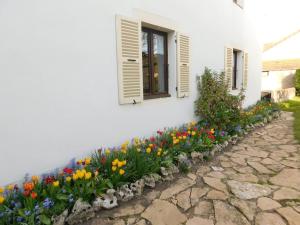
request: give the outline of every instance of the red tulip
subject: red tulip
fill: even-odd
[[[71,168],[64,168],[63,172],[70,175],[74,172],[73,171]]]

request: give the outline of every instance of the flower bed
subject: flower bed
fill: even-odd
[[[0,224],[50,224],[54,223],[63,224],[65,219],[70,224],[74,224],[84,217],[86,218],[94,216],[94,211],[103,208],[111,208],[117,206],[117,200],[126,201],[142,193],[144,186],[153,187],[158,179],[169,180],[178,167],[181,171],[186,171],[190,168],[192,159],[199,159],[204,160],[218,150],[222,150],[227,145],[228,141],[235,142],[255,126],[259,126],[270,121],[274,117],[279,117],[279,112],[276,104],[264,102],[259,102],[255,105],[242,112],[242,118],[239,125],[229,131],[213,129],[204,121],[189,123],[177,128],[165,129],[157,132],[155,136],[145,139],[135,138],[131,141],[127,141],[119,147],[115,148],[100,149],[89,157],[79,160],[73,165],[69,165],[57,173],[40,177],[34,176],[25,180],[22,187],[12,184],[0,189]],[[82,215],[79,209],[84,210]]]

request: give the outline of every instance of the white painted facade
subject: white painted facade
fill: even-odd
[[[103,146],[115,146],[135,136],[149,136],[160,128],[176,126],[194,119],[194,102],[197,96],[196,76],[202,73],[206,67],[219,71],[224,70],[224,52],[225,46],[247,51],[249,55],[249,71],[245,105],[253,104],[260,98],[261,84],[261,66],[260,47],[252,30],[246,0],[244,10],[230,0],[161,0],[53,0],[49,1],[33,0],[1,0],[0,5],[0,101],[1,105],[0,116],[0,185],[21,179],[25,173],[40,174],[54,168],[62,166],[72,158],[86,155]],[[169,71],[169,91],[171,97],[159,99],[145,100],[140,104],[132,105],[119,105],[118,98],[117,63],[115,18],[117,14],[138,19],[161,26],[166,26],[175,32],[170,32]],[[176,98],[176,44],[171,40],[176,31],[180,31],[190,36],[190,93],[188,98]]]

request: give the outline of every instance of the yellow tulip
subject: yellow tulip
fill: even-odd
[[[3,204],[5,200],[6,199],[2,196],[0,196],[0,204]]]
[[[112,171],[116,171],[117,169],[117,167],[116,166],[112,166]]]
[[[192,136],[196,135],[196,132],[194,131],[192,131],[191,135],[192,133]]]
[[[92,173],[91,172],[87,172],[85,175],[85,180],[89,180],[92,176]]]
[[[53,181],[53,186],[56,187],[60,186],[59,185],[59,181],[55,181],[54,183]]]
[[[0,194],[4,192],[4,188],[0,187]]]
[[[157,153],[157,156],[160,156],[161,154],[161,152],[159,150]]]
[[[109,155],[111,152],[109,148],[105,150],[105,154]]]
[[[32,176],[32,180],[35,184],[36,183],[39,181],[39,177],[37,176]]]
[[[119,172],[120,175],[122,175],[126,172],[122,169],[120,169]]]
[[[121,151],[124,155],[125,153],[126,155],[127,151],[126,149],[122,149]]]
[[[85,164],[88,165],[91,163],[91,158],[86,158],[85,160]]]
[[[124,160],[122,162],[124,167],[127,163],[127,162],[128,161]]]
[[[80,170],[77,174],[78,178],[81,179],[85,176],[85,173],[81,171]]]
[[[14,185],[11,184],[7,186],[6,189],[10,191],[12,191],[14,189]]]
[[[117,159],[116,159],[112,161],[112,165],[115,166],[117,165],[119,160]]]
[[[72,179],[73,177],[74,182],[75,181],[78,179],[78,175],[77,174],[73,174]]]
[[[141,149],[139,148],[135,149],[138,151],[136,152],[141,152]]]
[[[140,144],[140,142],[139,138],[134,138],[134,143],[136,146]]]
[[[70,182],[71,181],[71,177],[67,176],[69,177],[66,177],[66,182]]]
[[[118,163],[118,167],[122,167],[123,165],[123,164],[120,160]]]
[[[150,154],[151,152],[151,148],[147,148],[146,151],[146,153]]]

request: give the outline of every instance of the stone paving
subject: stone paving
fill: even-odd
[[[159,225],[251,225],[300,225],[300,147],[294,139],[292,130],[293,120],[292,113],[283,113],[281,118],[276,120],[264,127],[255,130],[244,139],[227,151],[220,154],[214,160],[199,166],[186,175],[181,174],[172,181],[159,185],[155,189],[146,191],[141,198],[122,204],[113,210],[100,211],[94,219],[85,223],[87,225],[98,225],[107,224],[124,225],[128,224],[144,225],[148,224]]]

